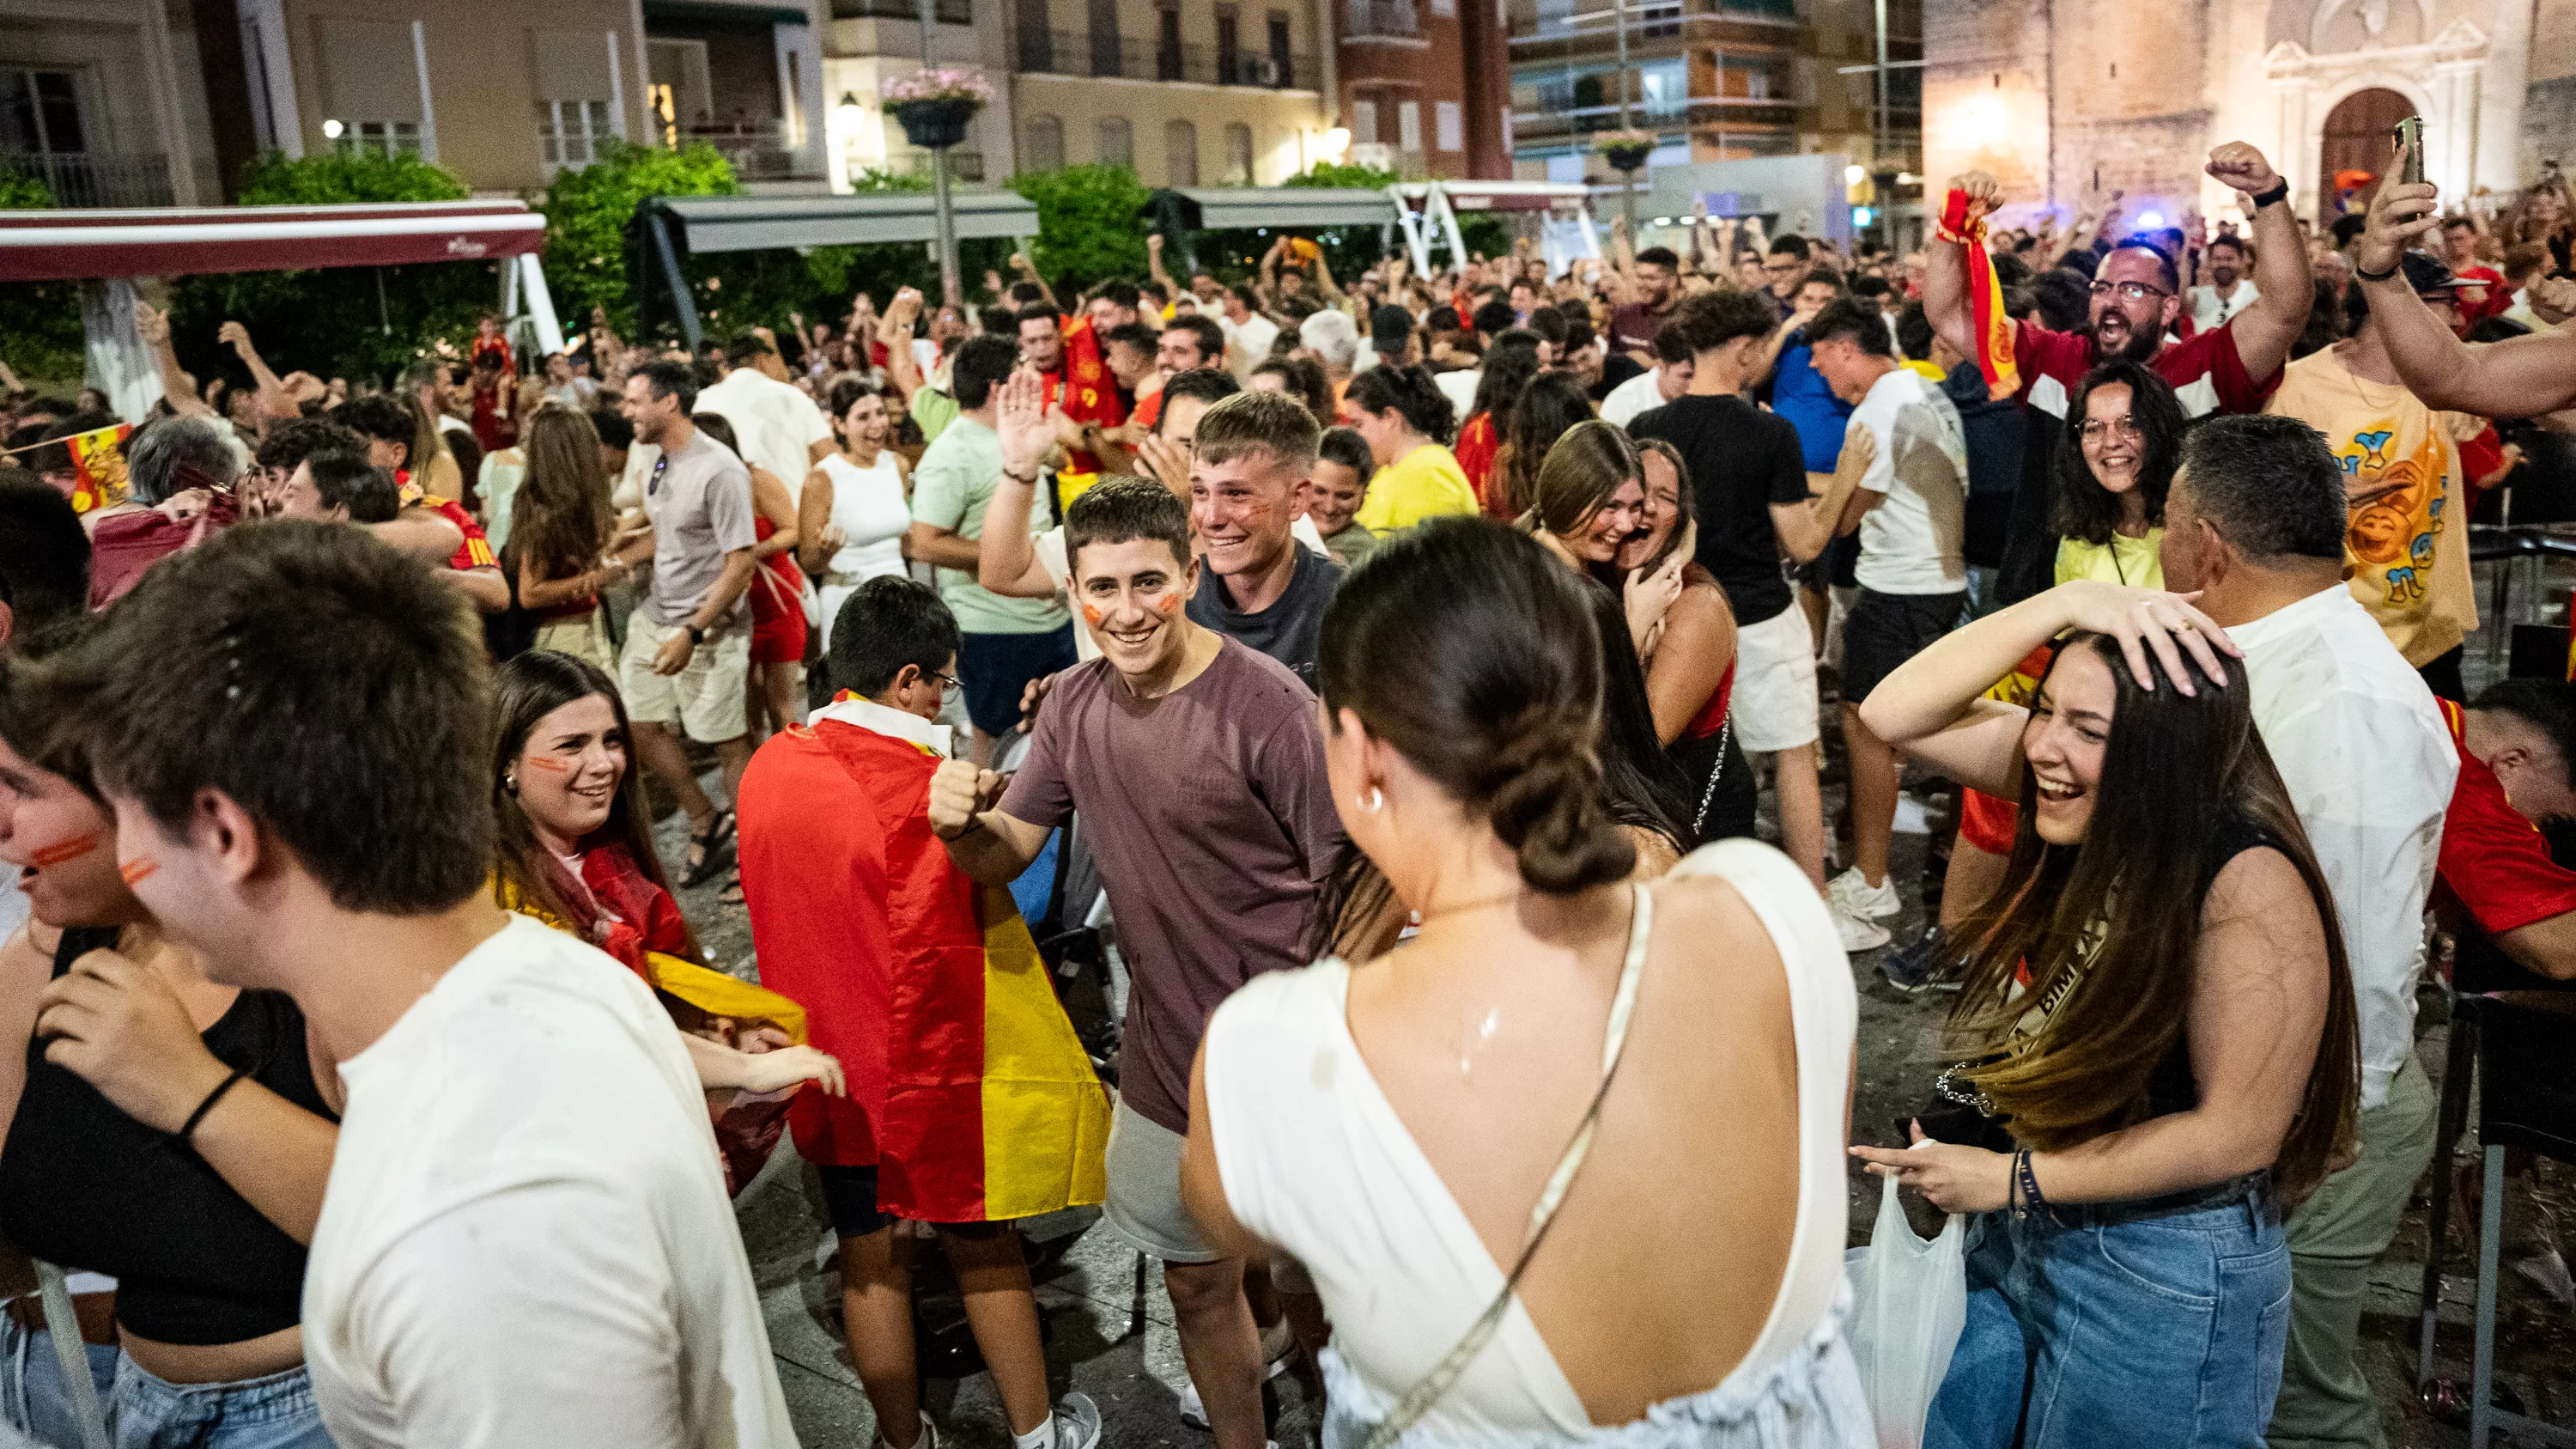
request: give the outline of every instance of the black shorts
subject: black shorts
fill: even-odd
[[[1864,587],[1844,618],[1842,638],[1843,656],[1839,696],[1845,704],[1856,708],[1880,682],[1917,653],[1958,626],[1965,613],[1966,592],[1930,595],[1880,594]]]
[[[975,728],[989,736],[1001,736],[1018,727],[1023,694],[1031,681],[1072,667],[1078,660],[1070,625],[1042,633],[962,633],[958,661],[969,715]]]
[[[888,1227],[898,1219],[879,1210],[877,1203],[878,1168],[874,1165],[858,1166],[817,1165],[827,1212],[837,1235],[846,1238],[863,1237]],[[1011,1229],[1009,1221],[984,1221],[935,1225],[939,1231],[970,1240],[991,1239]]]

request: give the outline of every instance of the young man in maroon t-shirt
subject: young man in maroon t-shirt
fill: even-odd
[[[2211,151],[2207,173],[2245,195],[2256,249],[2257,300],[2222,326],[2177,341],[2170,334],[2186,307],[2176,260],[2142,240],[2123,242],[2102,259],[2094,277],[2087,329],[2082,332],[2057,332],[2028,321],[2013,322],[2021,400],[2061,420],[2084,376],[2098,363],[2119,356],[2148,365],[2174,386],[2188,415],[2259,412],[2306,321],[2314,295],[2286,183],[2253,145],[2231,141]],[[1966,356],[1977,356],[1964,242],[1936,239],[1927,251],[1926,311],[1941,336]],[[1953,179],[1949,188],[1967,193],[1973,211],[1988,215],[2003,203],[2002,191],[1990,175],[1976,171]]]

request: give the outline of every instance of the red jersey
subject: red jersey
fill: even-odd
[[[2437,700],[2458,755],[2459,767],[2452,798],[2446,810],[2438,856],[2438,882],[2462,907],[2480,932],[2491,938],[2576,909],[2576,873],[2555,863],[2539,830],[2512,807],[2494,773],[2464,746],[2465,711],[2454,701]]]
[[[2195,419],[2212,413],[2245,414],[2260,413],[2279,382],[2280,371],[2258,381],[2248,376],[2233,339],[2233,322],[2165,345],[2147,365],[2173,386],[2187,417]],[[2019,399],[2053,416],[2064,418],[2076,390],[2097,361],[2096,343],[2089,335],[2055,331],[2024,319],[2016,331],[2015,359],[2022,381]]]
[[[2455,301],[2464,325],[2472,326],[2486,318],[2501,315],[2513,306],[2513,291],[2499,272],[2482,265],[2473,265],[2455,273],[2459,286]]]
[[[484,530],[462,506],[453,501],[427,493],[413,484],[409,469],[397,469],[395,475],[402,501],[407,506],[419,506],[435,511],[459,528],[463,539],[449,561],[449,568],[460,571],[486,567],[497,567],[497,560]]]

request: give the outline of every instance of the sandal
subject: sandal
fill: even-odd
[[[718,902],[723,905],[740,907],[746,904],[743,884],[738,872],[719,891]]]
[[[694,888],[711,880],[731,863],[731,853],[724,850],[734,836],[735,818],[732,810],[720,808],[705,828],[690,834],[690,847],[694,859],[685,865],[678,884],[683,888]]]

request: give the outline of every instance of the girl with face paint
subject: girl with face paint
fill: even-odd
[[[150,849],[120,851],[117,820],[85,783],[57,770],[15,699],[16,679],[0,696],[0,859],[15,869],[32,918],[0,946],[0,1044],[16,1051],[22,1069],[0,1075],[0,1233],[31,1256],[118,1279],[111,1316],[107,1295],[85,1301],[89,1366],[120,1446],[150,1444],[153,1426],[181,1411],[212,1416],[202,1444],[328,1449],[304,1371],[299,1313],[305,1248],[318,1217],[336,1139],[337,1071],[284,994],[215,985],[196,952],[166,939],[129,888],[158,868]],[[48,1335],[35,1319],[0,1318],[0,1351],[24,1366],[28,1429],[49,1443],[79,1442]]]

